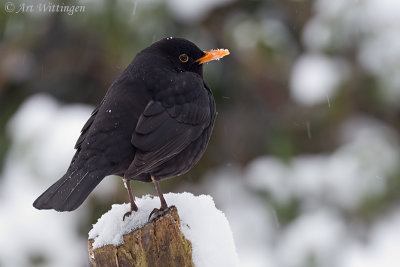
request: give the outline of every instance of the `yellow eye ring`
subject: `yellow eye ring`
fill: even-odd
[[[184,63],[188,62],[189,58],[187,55],[188,54],[182,54],[179,56],[179,60]]]

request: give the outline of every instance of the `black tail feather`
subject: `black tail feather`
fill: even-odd
[[[72,211],[79,207],[89,194],[101,181],[105,175],[98,170],[89,172],[83,168],[72,171],[70,169],[67,173],[35,200],[33,206],[38,209],[53,209],[59,211]]]

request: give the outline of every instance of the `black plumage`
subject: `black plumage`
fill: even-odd
[[[161,209],[166,209],[166,204],[158,185],[158,180],[183,174],[193,167],[204,153],[212,131],[216,114],[215,104],[211,91],[204,82],[202,74],[202,63],[230,54],[227,50],[215,50],[204,52],[191,42],[180,38],[166,38],[155,43],[138,53],[132,62],[110,87],[100,105],[95,109],[83,128],[75,146],[76,152],[65,175],[42,194],[33,204],[37,209],[54,209],[58,211],[70,211],[79,207],[89,194],[102,180],[105,176],[113,174],[123,177],[128,186],[132,211],[137,209],[131,193],[129,180],[138,180],[146,182],[154,182],[162,203]]]

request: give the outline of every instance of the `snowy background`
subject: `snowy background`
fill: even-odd
[[[165,192],[188,192],[213,195],[216,206],[225,213],[232,229],[241,267],[400,267],[400,4],[397,0],[287,0],[250,1],[228,0],[77,1],[72,3],[85,5],[85,13],[70,15],[59,13],[8,13],[3,9],[7,1],[1,1],[0,45],[0,266],[90,266],[87,253],[87,235],[93,223],[114,204],[128,201],[120,178],[109,177],[102,182],[78,210],[68,213],[35,210],[31,204],[37,196],[64,173],[74,152],[73,146],[85,121],[108,87],[138,51],[152,42],[166,36],[181,36],[192,40],[205,50],[222,47],[231,50],[231,56],[205,66],[205,79],[214,92],[219,113],[211,142],[204,157],[188,175],[160,183]],[[136,195],[155,194],[152,184],[134,183],[133,190]],[[25,1],[14,0],[16,6]]]

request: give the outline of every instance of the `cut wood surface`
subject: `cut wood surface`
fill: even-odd
[[[95,267],[104,267],[108,266],[117,267],[133,266],[138,267],[164,267],[194,267],[192,259],[192,250],[191,243],[185,238],[180,229],[180,219],[176,207],[172,206],[161,216],[154,219],[142,227],[131,232],[123,236],[124,243],[118,246],[108,245],[98,248],[93,249],[93,239],[89,239],[88,243],[90,260]],[[135,216],[133,212],[131,216]]]

